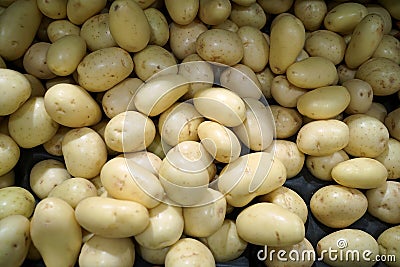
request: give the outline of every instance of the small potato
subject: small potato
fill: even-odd
[[[107,152],[105,143],[99,134],[90,128],[86,127],[73,129],[66,133],[62,141],[62,150],[65,161],[66,168],[71,175],[75,177],[80,177],[89,179],[97,176],[105,163],[107,159]]]
[[[13,169],[18,162],[20,157],[20,149],[17,143],[8,135],[1,133],[0,134],[0,176],[4,175]]]
[[[382,122],[384,122],[385,119],[387,115],[387,110],[385,106],[381,103],[376,102],[372,102],[371,106],[370,107],[366,113],[364,114],[375,118]]]
[[[330,119],[326,120],[313,121],[306,124],[300,129],[297,135],[296,142],[299,150],[308,155],[315,156],[323,156],[331,154],[340,150],[347,146],[349,142],[349,127],[343,122],[338,120]]]
[[[84,243],[81,250],[78,261],[79,261],[79,266],[84,267],[89,267],[93,266],[106,267],[112,266],[129,267],[133,266],[135,261],[135,248],[134,244],[130,238],[108,238],[97,235],[95,235]]]
[[[86,42],[87,46],[89,50],[93,51],[109,47],[117,46],[117,44],[113,38],[110,31],[109,24],[109,13],[101,13],[90,18],[84,22],[80,30],[80,35]]]
[[[400,108],[397,108],[389,113],[386,117],[384,121],[385,124],[391,136],[399,141],[400,141]]]
[[[216,232],[209,236],[205,238],[200,238],[200,241],[206,245],[211,251],[214,257],[217,262],[224,262],[236,259],[241,255],[247,247],[248,243],[238,236],[237,230],[235,222],[229,219],[225,219],[222,225]]]
[[[314,31],[319,29],[323,22],[325,16],[327,12],[327,6],[324,0],[319,0],[314,1],[304,0],[296,0],[294,3],[294,13],[303,23],[306,30],[310,31]]]
[[[323,261],[330,266],[337,267],[347,266],[358,267],[371,267],[375,264],[375,260],[379,253],[379,249],[377,241],[367,232],[357,229],[343,229],[329,234],[318,241],[316,248],[317,253],[320,258],[321,256]],[[335,250],[339,251],[339,255],[343,255],[343,257],[329,257],[329,250],[331,251]],[[359,252],[356,254],[352,253],[354,252]]]
[[[251,68],[255,72],[259,72],[263,70],[266,66],[268,62],[269,56],[269,45],[266,39],[260,30],[254,27],[250,26],[241,26],[237,32],[242,41],[244,48],[244,54],[241,63]]]
[[[140,51],[134,54],[133,59],[135,67],[135,72],[138,78],[144,81],[148,80],[150,78],[157,73],[162,71],[163,74],[168,73],[175,74],[179,71],[176,65],[176,61],[173,54],[164,48],[156,45],[148,45],[147,47]]]
[[[347,187],[363,189],[369,189],[376,188],[382,185],[386,180],[388,176],[388,172],[385,166],[377,160],[369,158],[354,158],[339,163],[332,169],[331,173],[332,177],[337,183]]]
[[[0,211],[0,220],[8,216],[13,215],[21,215],[27,218],[30,218],[35,208],[35,199],[33,195],[27,190],[21,187],[15,186],[9,186],[11,187],[0,188],[0,201],[2,208]]]
[[[84,1],[80,0],[68,0],[67,3],[67,16],[69,20],[73,23],[77,25],[81,25],[82,24],[88,19],[102,10],[106,6],[107,2],[107,0]]]
[[[292,108],[297,106],[297,102],[300,97],[308,91],[308,90],[298,87],[292,84],[288,81],[286,76],[282,75],[278,75],[273,78],[271,85],[271,94],[275,101],[280,105],[287,108]]]
[[[38,0],[37,3],[39,9],[43,14],[44,15],[54,20],[66,18],[67,14],[67,0],[45,1],[47,0]]]
[[[117,152],[135,152],[143,150],[148,146],[149,146],[154,139],[156,131],[155,125],[151,119],[136,111],[126,111],[114,116],[108,123],[105,129],[104,138],[108,147]]]
[[[310,202],[310,208],[312,213],[318,221],[331,228],[343,228],[348,226],[360,219],[365,213],[367,211],[368,203],[367,199],[363,193],[359,190],[339,185],[327,185],[317,190],[312,196]]]
[[[275,129],[276,133],[276,137],[279,139],[283,139],[288,138],[294,135],[298,132],[302,125],[303,120],[301,114],[295,109],[287,108],[277,105],[270,105],[270,109],[274,118]]]
[[[30,172],[29,179],[29,183],[31,188],[35,195],[41,199],[48,197],[49,193],[58,185],[65,181],[70,179],[71,177],[63,163],[57,160],[53,159],[47,159],[37,162],[32,168]]]
[[[347,34],[352,33],[354,29],[363,18],[367,16],[368,12],[367,8],[363,5],[359,3],[342,3],[328,11],[324,19],[324,25],[326,29],[335,32],[342,34]]]
[[[192,238],[182,238],[172,246],[170,248],[166,255],[165,262],[165,267],[180,266],[197,266],[212,267],[216,266],[215,260],[211,252],[204,244],[197,240]]]
[[[389,138],[387,146],[385,150],[378,156],[375,159],[382,163],[386,168],[388,173],[388,179],[395,179],[400,178],[400,143],[397,139]]]
[[[100,121],[102,116],[100,107],[88,92],[80,86],[65,83],[61,83],[55,85],[48,89],[44,97],[44,104],[47,112],[53,120],[62,125],[69,127],[76,127],[91,126],[96,124]]]
[[[133,70],[134,66],[133,60],[128,52],[118,47],[110,47],[97,50],[86,55],[77,67],[78,82],[82,87],[91,92],[102,92],[111,88],[129,76]]]
[[[140,152],[128,153],[124,153],[123,157],[129,161],[132,161],[137,164],[143,167],[152,173],[157,176],[158,174],[159,169],[161,165],[162,161],[157,155],[148,151],[138,151]]]
[[[242,60],[244,54],[244,50],[242,42],[239,36],[236,32],[232,32],[227,30],[219,29],[209,29],[199,35],[196,41],[196,51],[198,55],[202,58],[207,61],[211,61],[220,63],[232,66],[238,63]]]
[[[384,96],[393,94],[399,91],[400,85],[400,66],[392,60],[385,58],[372,58],[361,65],[357,70],[355,78],[363,80],[369,83],[373,89],[374,95],[380,96]]]
[[[341,64],[337,67],[337,71],[339,80],[339,84],[343,84],[345,81],[350,80],[355,78],[356,73],[357,69],[352,69],[348,68],[345,64]]]
[[[168,109],[161,114],[158,121],[158,129],[162,139],[170,146],[174,146],[183,141],[198,141],[199,137],[197,134],[199,125],[205,120],[196,109],[193,105],[187,102],[177,102]]]
[[[389,34],[389,33],[392,29],[392,18],[388,10],[382,6],[377,4],[369,4],[365,7],[367,7],[368,14],[376,14],[380,15],[384,22],[384,31],[383,29],[384,34]]]
[[[34,97],[25,102],[17,111],[10,115],[9,122],[9,128],[10,134],[20,147],[27,148],[31,148],[42,144],[50,140],[58,130],[59,124],[52,119],[48,114],[45,108],[44,97]]]
[[[387,182],[377,188],[368,190],[365,194],[368,200],[368,212],[373,216],[384,222],[392,224],[400,224],[400,201],[398,197],[400,193],[400,183],[395,181],[385,181]]]
[[[105,92],[102,99],[102,106],[103,110],[108,118],[112,118],[121,113],[127,111],[135,111],[136,108],[133,102],[133,98],[137,90],[143,85],[143,81],[138,78],[126,78],[126,79]]]
[[[297,108],[299,113],[312,119],[327,119],[332,118],[342,113],[348,106],[350,102],[350,94],[345,86],[328,86],[320,87],[311,91],[307,92],[298,98],[297,104]]]
[[[284,186],[281,186],[275,190],[265,195],[260,196],[259,199],[262,202],[268,202],[276,204],[282,207],[287,209],[300,217],[304,224],[307,220],[308,212],[307,206],[303,199],[294,191]]]
[[[51,44],[46,42],[39,42],[32,45],[26,52],[23,58],[23,65],[25,70],[30,74],[40,79],[50,79],[56,77],[56,76],[49,68],[47,64],[47,54],[49,47],[50,49]]]
[[[50,197],[57,197],[62,199],[72,206],[70,207],[75,208],[80,201],[88,197],[97,196],[97,190],[95,186],[87,179],[81,178],[73,178],[65,180],[51,190],[48,195]]]
[[[232,6],[229,18],[231,20],[235,23],[240,27],[245,26],[251,26],[259,29],[263,28],[267,20],[267,16],[260,4],[256,2],[248,6],[243,6],[233,3],[232,2]]]
[[[303,222],[299,216],[284,208],[276,204],[263,202],[264,203],[257,203],[250,206],[241,211],[237,217],[236,224],[238,233],[241,238],[250,243],[257,245],[277,246],[294,245],[304,239],[305,235],[305,230]],[[268,229],[268,231],[262,231],[259,229]]]
[[[298,62],[296,62],[289,66],[286,73],[288,81],[294,85],[301,88],[310,89],[332,85],[337,81],[338,77],[337,71],[335,66],[333,62],[323,57],[316,56],[314,57],[310,57]]]
[[[124,238],[136,235],[144,231],[149,223],[149,213],[145,207],[137,202],[95,196],[86,198],[79,202],[75,210],[75,215],[76,219],[81,226],[92,233],[105,237],[112,238]],[[135,213],[135,217],[131,215]]]
[[[165,259],[166,255],[170,248],[171,247],[166,247],[159,249],[151,249],[138,245],[137,250],[140,255],[146,262],[156,265],[162,265],[165,263]]]
[[[291,141],[285,140],[275,140],[270,147],[263,151],[273,153],[275,153],[275,157],[276,157],[285,165],[287,174],[287,179],[292,178],[299,174],[303,167],[305,159],[305,155],[300,151],[295,143]]]
[[[279,15],[272,21],[270,37],[270,41],[269,64],[272,72],[276,74],[284,74],[289,66],[294,63],[304,46],[305,38],[305,29],[303,23],[298,18],[291,14],[287,13],[284,13]]]
[[[64,136],[70,129],[69,127],[61,126],[60,126],[57,131],[50,140],[44,143],[43,146],[47,153],[54,156],[62,156],[62,150],[61,143]]]
[[[144,12],[148,21],[151,30],[149,44],[157,45],[159,46],[163,46],[168,42],[170,33],[169,26],[167,20],[162,12],[155,8],[150,7],[150,8],[145,9]]]
[[[3,188],[13,186],[15,183],[15,172],[16,171],[12,170],[8,172],[7,173],[0,176],[0,189]]]
[[[50,23],[47,28],[47,34],[49,38],[49,40],[53,43],[57,40],[65,36],[70,35],[80,35],[80,31],[81,29],[79,27],[68,20],[55,20]]]
[[[373,58],[377,58],[381,57],[390,59],[394,61],[395,63],[400,64],[400,41],[393,36],[387,34],[385,35],[384,35],[380,43],[372,56]]]
[[[0,220],[0,238],[2,241],[2,246],[0,252],[0,262],[1,266],[21,266],[23,263],[28,253],[29,249],[31,245],[30,230],[30,221],[25,217],[21,215],[10,215]]]
[[[362,114],[356,114],[345,118],[342,122],[346,123],[349,129],[349,141],[347,145],[344,149],[346,153],[356,157],[369,157],[373,158],[381,154],[385,149],[387,145],[389,138],[389,133],[387,128],[382,122],[375,118]]]
[[[225,22],[228,18],[231,12],[232,6],[231,7],[231,2],[228,0],[200,0],[199,3],[199,7],[198,16],[202,22],[208,25],[218,25]]]
[[[149,223],[147,227],[139,234],[135,235],[135,239],[141,247],[145,247],[151,249],[159,249],[163,248],[168,247],[176,243],[180,238],[183,232],[184,226],[184,221],[182,213],[182,208],[162,203],[161,204],[149,210]]]
[[[325,30],[318,30],[310,33],[307,37],[305,44],[305,49],[310,56],[319,56],[324,57],[332,61],[336,65],[342,62],[345,54],[346,48],[346,44],[343,37],[336,33],[331,31]]]
[[[350,95],[350,102],[347,107],[345,111],[348,114],[366,113],[370,108],[372,104],[373,98],[373,91],[371,86],[366,82],[362,80],[358,79],[351,79],[341,83],[348,91]]]
[[[2,96],[0,100],[0,116],[8,115],[14,112],[28,100],[31,94],[32,89],[28,80],[24,75],[19,72],[9,69],[0,69],[0,95]],[[11,87],[14,90],[10,90]]]
[[[379,247],[379,251],[380,255],[384,256],[384,254],[387,258],[395,256],[397,260],[399,257],[400,259],[400,253],[395,244],[397,244],[400,239],[400,226],[392,226],[384,231],[378,236],[377,240]],[[385,264],[390,267],[395,267],[399,265],[394,262],[386,261]]]
[[[191,0],[187,1],[181,0],[165,0],[165,6],[172,20],[176,23],[182,25],[186,25],[193,21],[195,18],[198,12],[199,8],[199,0]]]
[[[261,85],[261,90],[263,94],[264,97],[268,99],[272,98],[271,92],[272,82],[274,75],[268,66],[263,71],[256,73],[256,75]]]
[[[324,181],[332,181],[331,171],[337,164],[344,161],[349,159],[349,156],[342,150],[333,153],[329,155],[323,156],[306,156],[306,166],[312,175],[317,178]]]

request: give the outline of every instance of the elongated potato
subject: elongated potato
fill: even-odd
[[[262,8],[259,3],[255,2],[248,6],[242,6],[235,3],[232,4],[232,7],[229,18],[240,27],[245,25],[252,26],[259,29],[262,29],[266,23],[267,19],[267,16]]]
[[[245,65],[249,67],[255,72],[259,72],[263,70],[266,66],[268,62],[269,56],[269,45],[266,39],[260,30],[254,27],[250,26],[241,26],[237,32],[242,41],[244,45],[244,54],[241,62]]]
[[[80,35],[80,27],[79,27],[68,20],[55,20],[51,22],[50,22],[47,28],[47,36],[51,43],[53,43],[57,40],[65,36],[70,35]]]
[[[325,28],[331,31],[343,34],[347,34],[351,33],[358,24],[368,13],[367,8],[363,5],[359,3],[342,3],[328,11],[324,19],[324,24]]]
[[[149,44],[160,45],[158,46],[163,46],[168,42],[170,33],[169,30],[169,26],[167,21],[163,13],[159,10],[155,8],[150,7],[150,8],[145,9],[144,12],[148,21],[151,30]]]

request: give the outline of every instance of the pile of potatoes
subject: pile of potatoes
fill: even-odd
[[[318,256],[325,250],[337,248],[339,240],[346,239],[346,250],[371,250],[371,259],[378,255],[396,255],[398,262],[387,262],[387,266],[400,266],[400,94],[400,44],[399,37],[400,2],[395,0],[368,1],[280,0],[113,0],[0,0],[0,266],[21,266],[25,260],[38,261],[42,259],[46,266],[134,266],[136,254],[153,265],[178,266],[210,266],[237,259],[250,244],[276,250],[295,251],[315,250]],[[308,204],[296,191],[284,186],[288,179],[295,179],[304,168],[317,178],[330,184],[315,191]],[[30,172],[28,189],[18,186],[17,168],[22,152],[41,147],[54,158],[36,162]],[[367,213],[390,226],[376,239],[365,231],[349,228]],[[306,238],[306,224],[311,213],[317,221],[335,231],[320,240],[314,248]],[[268,258],[264,266],[312,266],[315,259],[285,262]],[[375,262],[362,260],[358,262],[332,261],[325,255],[322,260],[332,266],[373,266]]]

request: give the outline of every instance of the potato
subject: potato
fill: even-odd
[[[73,23],[77,25],[81,25],[82,24],[88,19],[99,12],[104,8],[106,7],[107,1],[105,0],[98,0],[87,2],[89,1],[75,0],[68,0],[67,5],[67,16],[69,20]]]
[[[135,235],[135,239],[138,244],[143,247],[151,249],[159,249],[167,247],[172,245],[176,243],[180,238],[183,232],[184,222],[181,208],[167,204],[161,203],[161,204],[149,210],[149,223],[147,227],[139,234]]]
[[[324,25],[326,29],[335,32],[342,34],[347,34],[352,33],[354,29],[368,13],[367,8],[363,5],[359,3],[342,3],[328,11],[324,19]]]
[[[305,161],[307,169],[313,176],[321,180],[328,181],[332,181],[331,170],[339,163],[348,160],[349,156],[342,150],[333,153],[325,156],[307,156]]]
[[[60,126],[57,131],[55,135],[48,141],[44,143],[43,142],[43,147],[48,154],[55,156],[62,156],[62,148],[61,143],[64,136],[70,129],[69,127],[61,126]]]
[[[388,176],[388,172],[385,166],[377,160],[369,158],[354,158],[339,163],[332,169],[331,173],[332,177],[337,183],[347,187],[363,189],[367,189],[376,188],[382,185],[386,180]]]
[[[26,102],[29,98],[31,94],[31,86],[29,82],[26,77],[22,74],[16,71],[9,69],[0,69],[0,93],[2,97],[0,101],[0,116],[8,115],[14,112]],[[13,88],[13,91],[8,89]]]
[[[86,42],[87,46],[90,51],[93,51],[109,47],[117,46],[117,44],[113,38],[110,31],[109,22],[109,13],[101,13],[90,18],[85,21],[82,26],[80,30],[80,35]]]
[[[378,236],[377,240],[379,247],[379,252],[382,257],[386,255],[386,258],[391,260],[389,260],[385,261],[385,264],[390,267],[394,267],[397,266],[396,262],[392,260],[400,257],[400,254],[398,250],[394,244],[396,244],[400,238],[400,226],[392,226],[394,227],[390,227],[384,231]],[[391,259],[388,257],[393,257]],[[393,256],[394,256],[396,257],[394,259]]]
[[[369,157],[373,158],[381,154],[385,149],[387,145],[389,138],[389,134],[388,130],[382,122],[375,118],[362,114],[355,114],[347,117],[342,121],[348,126],[349,130],[349,141],[347,145],[344,149],[346,153],[356,157]]]
[[[348,68],[345,64],[341,64],[337,67],[337,71],[339,80],[339,84],[343,84],[344,82],[355,78],[356,73],[357,69],[352,69]]]
[[[68,172],[63,162],[53,159],[46,159],[34,164],[30,172],[29,179],[29,183],[31,188],[35,195],[41,199],[48,197],[49,193],[58,185],[67,180],[71,178],[71,176]]]
[[[361,191],[343,186],[339,185],[327,185],[317,190],[312,196],[310,202],[310,208],[312,213],[317,220],[327,226],[333,228],[342,228],[347,227],[361,218],[366,213],[368,205],[367,199]]]
[[[134,201],[122,200],[94,196],[86,198],[79,202],[75,209],[75,216],[80,225],[87,230],[95,234],[110,238],[124,238],[142,233],[149,223],[149,214],[146,208],[142,205]],[[134,212],[135,216],[131,216]]]
[[[25,77],[29,82],[31,86],[31,94],[30,98],[37,97],[44,97],[46,89],[45,88],[41,80],[30,74],[24,74]]]
[[[387,9],[392,17],[398,20],[400,19],[400,7],[398,2],[397,1],[389,0],[379,0],[378,2],[385,8]]]
[[[244,50],[242,42],[238,34],[237,33],[222,29],[209,29],[199,35],[196,41],[196,51],[199,56],[205,60],[225,64],[229,66],[233,66],[241,61],[244,55]]]
[[[215,261],[211,252],[204,244],[197,240],[192,238],[182,238],[172,246],[169,250],[166,255],[165,262],[165,267],[180,266],[188,265],[191,266],[206,266],[204,267],[216,266]]]
[[[242,63],[250,68],[255,72],[259,72],[263,70],[266,66],[268,62],[269,56],[269,45],[267,41],[260,30],[254,27],[250,26],[241,26],[237,32],[242,41],[244,48],[244,54],[241,63]]]
[[[226,19],[225,21],[219,24],[211,26],[211,29],[222,29],[234,32],[237,32],[239,28],[236,23],[235,23],[229,19]]]
[[[245,26],[251,26],[259,29],[263,28],[267,20],[267,16],[264,11],[261,5],[256,2],[248,6],[243,6],[233,3],[232,2],[232,6],[229,18],[231,20],[235,23],[240,27]]]
[[[38,42],[29,47],[24,55],[23,60],[23,65],[25,70],[30,74],[40,79],[50,79],[56,77],[56,76],[49,68],[47,64],[47,54],[49,47],[50,49],[51,44],[46,42]]]
[[[128,52],[118,47],[109,47],[94,51],[85,56],[79,64],[77,68],[78,82],[82,87],[91,92],[102,92],[111,88],[129,76],[133,70],[134,64],[132,59]]]
[[[373,91],[371,86],[366,82],[362,80],[358,79],[349,79],[341,84],[347,89],[350,94],[350,102],[347,107],[345,111],[348,114],[366,113],[370,108],[372,104],[373,98]]]
[[[88,197],[97,196],[97,190],[95,186],[88,180],[83,178],[73,178],[65,180],[51,190],[48,196],[51,197],[57,197],[62,199],[72,206],[74,209],[80,201]]]
[[[179,1],[175,0],[166,0],[165,2],[165,6],[172,20],[176,23],[182,25],[186,25],[188,24],[194,20],[198,12],[199,8],[199,0],[182,1],[182,0]]]
[[[272,72],[276,74],[284,74],[288,67],[295,62],[297,57],[304,47],[305,37],[305,29],[303,23],[298,18],[291,14],[287,13],[283,13],[274,18],[271,26],[270,43],[269,64]]]
[[[276,204],[263,202],[265,203],[256,203],[246,208],[240,212],[236,219],[236,224],[238,233],[241,238],[248,242],[256,245],[279,246],[292,245],[297,243],[304,239],[305,231],[303,222],[299,216]],[[260,229],[269,229],[269,231],[260,231]]]
[[[145,168],[128,159],[121,157],[117,157],[108,161],[101,170],[100,176],[101,182],[105,189],[111,197],[118,199],[133,201],[141,204],[150,209],[158,205],[163,200],[165,192],[158,178],[148,170]]]
[[[15,183],[15,174],[14,170],[12,170],[8,172],[7,173],[0,176],[0,189],[3,188],[13,186]]]
[[[48,266],[72,266],[77,261],[80,251],[82,243],[82,233],[81,228],[74,216],[74,209],[64,201],[58,198],[47,198],[40,201],[37,205],[31,220],[30,231],[33,244],[37,249],[42,257],[45,265]]]
[[[298,62],[296,62],[289,66],[286,73],[288,81],[294,85],[301,88],[310,89],[332,85],[337,81],[338,75],[335,66],[333,62],[323,57],[316,56],[314,57],[310,57]]]
[[[260,0],[256,2],[258,2],[266,13],[273,14],[280,14],[286,12],[292,7],[294,0],[282,0],[277,2],[273,2],[266,0]]]
[[[294,3],[294,14],[301,20],[304,25],[305,29],[309,31],[314,31],[319,29],[323,22],[325,16],[327,12],[327,6],[324,0],[319,0],[315,1],[301,0],[296,0]]]
[[[369,4],[365,7],[367,7],[368,14],[376,14],[380,15],[384,22],[384,27],[383,31],[385,35],[390,33],[389,32],[392,30],[392,18],[388,10],[382,6],[377,4]]]
[[[157,155],[151,152],[147,151],[139,151],[141,152],[125,153],[124,152],[123,157],[129,161],[132,161],[137,164],[143,167],[152,173],[157,176],[158,174],[159,169],[161,165],[162,161]]]
[[[80,27],[79,27],[68,20],[56,20],[51,22],[50,22],[47,28],[47,33],[49,40],[53,43],[59,39],[65,36],[70,35],[80,35]]]
[[[308,91],[308,90],[295,86],[288,81],[286,76],[282,75],[277,75],[272,80],[270,91],[271,89],[271,94],[275,101],[280,105],[286,108],[292,108],[297,106],[297,102],[300,97]]]
[[[166,19],[166,18],[162,12],[155,8],[150,7],[150,8],[145,9],[144,12],[148,21],[151,30],[149,44],[157,45],[160,46],[164,46],[168,41],[170,32],[168,23]]]
[[[58,130],[59,124],[50,117],[46,110],[43,97],[34,97],[25,102],[17,111],[10,115],[9,120],[9,129],[10,135],[21,148],[32,148],[42,144],[50,140]]]
[[[400,183],[395,181],[385,181],[387,182],[377,188],[366,191],[366,196],[368,200],[368,211],[371,215],[384,222],[392,224],[400,224],[400,208],[398,196],[400,192]]]
[[[369,83],[373,89],[374,95],[379,96],[384,96],[393,94],[399,91],[400,83],[400,66],[393,61],[389,59],[385,58],[372,58],[361,65],[357,70],[355,78],[363,80]]]
[[[370,107],[366,113],[364,114],[375,118],[382,122],[384,122],[385,119],[387,115],[387,111],[385,106],[381,103],[376,102],[372,102],[371,106]]]
[[[171,247],[166,247],[159,249],[150,249],[139,245],[137,250],[140,255],[146,262],[157,265],[162,265],[165,263],[165,259],[166,255],[170,248]]]
[[[73,129],[66,133],[62,141],[62,150],[65,161],[66,168],[71,175],[75,177],[80,177],[89,179],[97,176],[107,159],[107,152],[105,143],[99,134],[90,128],[86,127]]]
[[[332,119],[327,120],[323,120],[315,121],[305,124],[299,131],[296,140],[297,145],[300,151],[308,155],[315,156],[323,156],[331,154],[342,149],[348,145],[349,141],[349,127],[343,122],[338,120]]]
[[[295,109],[287,108],[277,105],[270,105],[270,109],[274,118],[275,129],[277,138],[282,139],[288,138],[296,134],[302,125],[302,117],[300,113]]]
[[[358,229],[343,229],[332,233],[324,237],[318,241],[316,249],[319,257],[321,257],[324,262],[330,266],[338,267],[351,266],[370,267],[374,265],[379,252],[379,248],[377,243],[373,236],[366,232]],[[340,252],[335,254],[336,257],[332,257],[326,252],[335,250]],[[344,255],[341,258],[340,255]]]
[[[385,124],[391,136],[396,139],[400,141],[400,115],[399,117],[400,112],[400,108],[397,108],[389,113],[386,117],[384,121]]]
[[[35,206],[35,199],[33,195],[27,190],[21,187],[15,186],[9,186],[11,187],[0,188],[0,202],[3,208],[0,212],[0,220],[8,216],[13,215],[22,215],[27,218],[31,216],[34,210]]]
[[[128,267],[133,266],[135,259],[135,248],[134,244],[130,238],[108,238],[97,235],[95,235],[84,243],[78,258],[79,266],[84,267],[89,267],[94,265],[99,266],[115,266]]]
[[[198,18],[204,23],[210,25],[219,25],[227,20],[230,14],[232,9],[231,2],[228,0],[220,0],[216,1],[210,0],[200,0],[199,3]]]
[[[385,150],[379,156],[375,157],[375,159],[382,163],[386,168],[388,173],[388,179],[396,179],[400,177],[400,170],[399,166],[400,162],[400,142],[395,139],[391,138],[389,138],[387,146]]]
[[[15,60],[22,57],[33,41],[40,24],[42,18],[42,14],[38,8],[37,1],[31,0],[23,1],[19,0],[12,3],[0,16],[0,56],[9,61]]]
[[[373,58],[377,58],[381,57],[390,59],[397,63],[398,64],[400,64],[400,41],[393,36],[386,34],[385,34],[382,39],[380,43],[372,56]]]
[[[331,31],[325,30],[317,30],[310,33],[307,37],[305,41],[305,49],[310,56],[317,56],[324,57],[332,61],[336,65],[342,62],[345,54],[346,48],[346,44],[343,37],[336,33]]]
[[[350,102],[350,94],[345,86],[328,86],[320,87],[311,91],[307,92],[299,97],[297,103],[297,108],[299,113],[312,119],[328,119],[336,116],[343,112],[348,106]]]
[[[204,238],[200,238],[200,241],[206,245],[211,251],[214,257],[217,262],[224,262],[236,259],[242,254],[247,247],[247,242],[240,238],[238,235],[235,222],[229,219],[225,219],[222,225],[216,232],[209,236]]]
[[[138,52],[133,56],[133,61],[135,66],[135,72],[138,78],[144,81],[148,80],[150,78],[161,70],[163,74],[167,73],[176,74],[178,70],[176,65],[176,61],[173,54],[164,48],[156,45],[149,45],[142,50]]]
[[[20,156],[20,149],[17,143],[9,136],[2,133],[0,133],[0,176],[4,175],[13,169],[16,165],[19,160]]]
[[[257,78],[259,81],[261,85],[261,90],[263,94],[264,97],[268,99],[272,98],[271,91],[272,81],[274,77],[274,75],[268,66],[263,71],[256,73]]]
[[[67,14],[67,0],[60,0],[52,1],[39,0],[37,3],[38,7],[42,14],[52,19],[61,19],[66,18]]]
[[[21,266],[23,263],[28,253],[29,248],[31,244],[30,231],[30,221],[25,217],[21,215],[10,215],[0,220],[0,237],[2,241],[2,247],[0,251],[0,264],[3,266]]]

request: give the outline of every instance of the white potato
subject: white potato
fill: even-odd
[[[0,133],[0,176],[4,175],[13,169],[19,160],[20,156],[20,149],[17,143],[8,135],[6,135],[2,133]]]
[[[375,159],[382,163],[386,168],[388,173],[388,179],[396,179],[400,177],[400,143],[397,139],[389,138],[388,143],[386,148],[379,156],[375,157]]]
[[[53,43],[60,38],[61,38],[68,35],[79,35],[80,33],[80,27],[74,24],[68,20],[64,20],[60,19],[62,20],[55,20],[50,22],[46,30],[47,35],[49,40]]]
[[[276,134],[276,138],[283,139],[288,138],[296,134],[302,126],[303,119],[300,113],[296,109],[283,107],[278,105],[269,105],[270,109],[272,113],[274,120]]]
[[[50,79],[56,77],[56,76],[49,68],[47,64],[47,54],[49,47],[50,49],[51,44],[46,42],[39,42],[30,46],[24,55],[23,60],[23,66],[26,72],[40,79]]]
[[[395,181],[385,181],[387,182],[377,188],[368,190],[365,194],[368,200],[368,212],[375,217],[384,222],[392,224],[400,224],[400,202],[398,197],[397,197],[400,193],[400,183]]]
[[[3,116],[11,114],[14,112],[28,100],[31,94],[31,86],[28,80],[24,75],[17,71],[9,69],[0,69],[0,95],[2,96],[0,100],[0,116]],[[10,90],[11,87],[14,90]]]
[[[69,179],[65,180],[56,186],[49,192],[48,197],[57,197],[62,199],[72,206],[74,209],[80,201],[88,197],[97,196],[97,190],[95,186],[92,182],[87,179],[74,177]]]
[[[397,108],[386,115],[384,122],[391,136],[396,139],[400,141],[400,108]]]
[[[349,159],[349,157],[344,150],[341,150],[325,156],[307,156],[305,162],[307,168],[313,176],[321,180],[328,181],[332,180],[331,172],[333,168],[339,163]]]
[[[165,262],[165,267],[182,266],[187,265],[192,266],[216,267],[215,260],[211,252],[204,244],[197,240],[192,238],[182,238],[172,246],[170,248],[166,255]]]
[[[270,91],[271,95],[276,102],[280,105],[287,108],[292,108],[297,106],[298,99],[309,90],[298,87],[294,85],[289,82],[286,76],[282,75],[277,75],[272,80]]]

